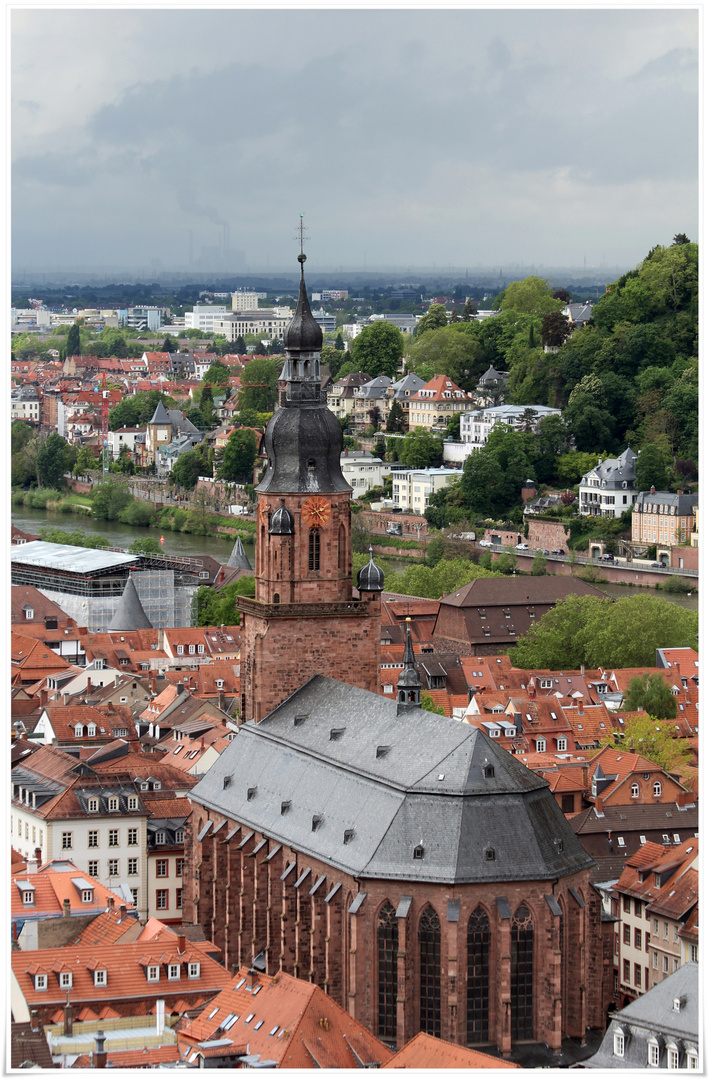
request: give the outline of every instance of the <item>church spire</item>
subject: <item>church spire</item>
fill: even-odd
[[[411,709],[421,707],[421,681],[415,665],[410,626],[411,620],[408,616],[406,622],[406,637],[402,671],[399,676],[397,686],[397,711],[398,715]]]

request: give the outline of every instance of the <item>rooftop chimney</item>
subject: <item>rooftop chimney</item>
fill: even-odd
[[[71,907],[69,899],[64,899],[62,904],[63,912],[63,917],[70,917],[71,913]]]
[[[37,1032],[40,1031],[40,1025],[37,1010],[31,1010],[30,1017],[30,1027],[33,1032]]]
[[[48,690],[44,687],[40,689],[38,696],[40,708],[44,708],[47,702],[48,698]]]
[[[95,1068],[106,1068],[106,1063],[107,1053],[105,1049],[105,1036],[103,1031],[99,1029],[96,1033],[96,1050],[93,1056],[93,1061]]]
[[[119,923],[125,918],[127,909],[125,904],[121,904],[119,908]]]
[[[73,1031],[73,1009],[70,1000],[70,991],[67,989],[67,999],[66,1004],[64,1007],[64,1014],[63,1035],[66,1036],[72,1035]]]
[[[110,909],[114,907],[114,896],[109,894],[107,901],[108,905],[109,910]]]
[[[186,937],[183,935],[178,935],[178,944],[177,946],[179,954],[183,954],[186,949]]]

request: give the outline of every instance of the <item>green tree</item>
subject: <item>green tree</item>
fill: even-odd
[[[448,320],[445,305],[434,303],[429,306],[428,310],[417,323],[416,332],[418,338],[430,331],[438,329],[447,326]]]
[[[277,384],[282,365],[269,358],[257,358],[251,360],[246,366],[242,375],[238,400],[240,410],[246,408],[262,412],[273,411],[277,398]]]
[[[75,322],[71,326],[67,335],[66,344],[66,356],[77,356],[81,354],[81,344],[79,324]]]
[[[14,454],[22,450],[33,436],[33,429],[29,424],[21,420],[12,421],[11,430],[11,453]]]
[[[653,717],[661,719],[674,719],[677,714],[677,707],[676,700],[668,683],[660,673],[633,677],[629,681],[628,689],[624,697],[624,711],[632,711],[643,710]]]
[[[217,360],[213,362],[203,378],[204,383],[212,387],[217,386],[224,387],[228,386],[231,373],[229,367],[221,361]]]
[[[175,462],[171,471],[171,477],[174,482],[184,488],[193,490],[200,475],[204,475],[204,458],[194,450],[183,452]]]
[[[583,663],[590,667],[647,667],[654,665],[656,648],[697,647],[698,620],[697,613],[686,610],[671,602],[656,597],[638,596],[613,601],[592,596],[570,596],[555,604],[509,653],[514,664],[519,667],[569,668],[578,667]]]
[[[402,441],[399,450],[400,461],[411,468],[423,468],[440,465],[443,459],[443,445],[441,439],[429,432],[420,429],[408,433]]]
[[[535,470],[529,455],[532,437],[512,429],[504,424],[495,424],[484,447],[471,453],[465,461],[461,483],[466,507],[477,513],[497,517],[521,501],[521,489],[527,478],[535,480]]]
[[[388,414],[385,430],[392,433],[400,433],[404,432],[406,425],[405,415],[402,407],[399,402],[394,400]]]
[[[79,449],[73,471],[75,476],[84,475],[89,473],[98,469],[98,461],[92,450],[88,447],[83,447]]]
[[[431,694],[424,690],[421,694],[421,708],[426,711],[440,715],[446,715],[445,709],[441,705],[436,705]]]
[[[530,276],[521,281],[511,282],[497,299],[497,307],[502,311],[510,310],[518,313],[535,315],[541,318],[546,313],[560,310],[564,305],[563,301],[555,299],[550,288],[545,280],[534,276]]]
[[[247,352],[245,343],[244,339],[240,334],[234,343],[234,352],[240,356],[244,356]]]
[[[557,463],[556,474],[562,483],[570,485],[578,484],[583,476],[598,464],[599,457],[606,457],[604,453],[599,454],[576,451],[569,451],[560,455]]]
[[[147,555],[154,554],[162,554],[162,549],[158,540],[153,537],[147,537],[134,540],[129,547],[130,554],[143,554]]]
[[[365,327],[354,340],[349,354],[357,371],[361,371],[375,378],[383,374],[394,380],[399,372],[403,351],[403,336],[396,326],[386,321],[379,321]]]
[[[164,352],[171,353],[176,352],[178,347],[178,343],[176,339],[172,337],[168,334],[165,338],[162,347],[161,351]]]
[[[63,475],[70,467],[70,449],[65,439],[56,433],[51,433],[40,445],[37,456],[37,469],[41,483],[50,488],[58,488],[63,481]]]
[[[219,473],[220,478],[232,482],[241,484],[251,482],[254,462],[257,450],[256,440],[252,430],[248,428],[240,428],[232,432],[227,442],[221,467]]]
[[[534,576],[542,576],[546,575],[547,569],[547,560],[545,555],[541,552],[536,552],[533,558],[530,572]]]
[[[92,512],[94,517],[107,520],[116,520],[120,511],[124,509],[134,500],[125,483],[112,476],[110,476],[93,489],[92,496]]]
[[[653,486],[658,491],[665,491],[669,490],[672,456],[663,447],[656,442],[651,442],[643,445],[639,452],[635,468],[636,485],[639,491],[649,491]]]
[[[443,374],[454,380],[457,384],[462,385],[468,381],[475,383],[485,369],[484,350],[472,324],[461,323],[443,327],[431,329],[422,336],[418,331],[416,339],[407,347],[406,366],[426,381],[435,374]]]
[[[606,742],[622,750],[639,754],[658,765],[667,772],[674,773],[687,762],[689,751],[682,741],[674,737],[672,726],[644,713],[626,719],[623,733],[614,733]]]
[[[543,344],[548,346],[557,347],[563,345],[574,329],[574,325],[558,310],[545,313],[542,319],[542,336]]]
[[[244,575],[218,591],[210,586],[200,586],[197,591],[196,598],[196,625],[201,626],[232,626],[239,625],[240,616],[236,608],[236,596],[255,597],[255,578],[250,575]]]
[[[217,418],[214,403],[214,396],[212,388],[209,384],[204,384],[200,394],[200,411],[202,416],[203,422],[207,429],[214,427],[217,422]]]
[[[336,336],[334,346],[336,350],[341,351],[345,351],[345,345],[343,340],[342,333],[339,331]]]

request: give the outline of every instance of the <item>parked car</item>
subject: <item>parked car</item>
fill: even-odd
[[[613,555],[614,554],[606,553],[599,556],[598,557],[600,561],[605,561],[615,563],[615,559]]]
[[[521,550],[519,551],[529,550],[527,544],[525,543],[520,543],[516,545],[515,550]]]
[[[535,553],[538,554],[548,555],[551,553],[546,549],[542,548],[538,548]]]
[[[655,561],[651,564],[653,568],[666,568],[665,564],[663,562],[659,561]]]
[[[552,549],[551,554],[556,555],[564,555],[564,550],[562,549]]]
[[[491,547],[493,546],[491,541],[487,540],[480,540],[479,542],[479,546],[486,547]]]

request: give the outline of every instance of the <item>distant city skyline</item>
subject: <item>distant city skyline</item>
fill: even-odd
[[[698,11],[690,9],[338,10],[13,9],[12,13],[12,273],[78,272],[279,274],[291,271],[299,212],[306,213],[308,266],[318,273],[480,273],[534,266],[543,277],[559,268],[589,273],[636,266],[654,244],[669,244],[678,231],[698,239]]]

